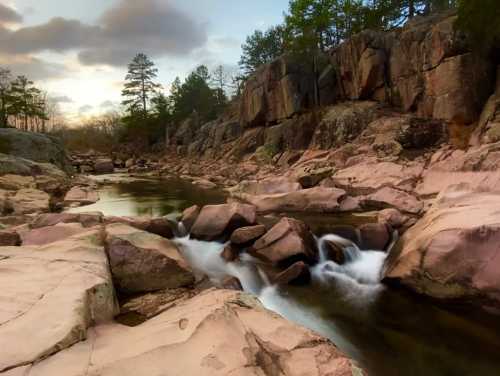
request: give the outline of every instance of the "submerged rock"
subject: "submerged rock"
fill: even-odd
[[[301,261],[300,261],[293,264],[285,270],[274,277],[274,283],[278,285],[285,285],[289,284],[294,285],[305,285],[309,283],[311,279],[310,269],[308,265]]]
[[[194,275],[174,243],[157,235],[151,234],[123,224],[113,224],[106,227],[106,248],[110,263],[111,270],[116,287],[121,293],[128,294],[152,291],[169,288],[176,288],[190,285],[194,283]]]

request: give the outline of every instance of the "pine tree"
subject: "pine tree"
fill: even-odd
[[[242,55],[239,62],[239,65],[244,74],[248,76],[254,72],[259,67],[264,64],[268,63],[282,55],[284,51],[284,30],[282,26],[276,26],[270,28],[264,32],[259,30],[257,30],[251,35],[246,38],[246,42],[242,46]]]
[[[11,105],[11,82],[12,78],[11,73],[8,69],[0,68],[0,128],[9,126],[8,125],[9,106]]]
[[[21,117],[23,121],[22,129],[26,131],[30,130],[29,127],[29,119],[37,117],[46,117],[42,109],[42,104],[40,103],[41,91],[32,85],[35,83],[24,76],[18,76],[11,84],[12,105],[9,111],[13,115]]]
[[[157,77],[158,70],[155,67],[154,63],[143,53],[138,53],[128,66],[128,73],[125,78],[126,82],[121,95],[125,98],[122,103],[131,115],[141,114],[146,117],[148,113],[148,105],[150,100],[161,86],[153,80]]]

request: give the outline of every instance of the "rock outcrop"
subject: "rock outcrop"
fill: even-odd
[[[63,146],[56,138],[43,134],[31,132],[24,132],[17,129],[2,128],[0,131],[0,153],[7,154],[11,156],[41,163],[48,163],[54,165],[62,170],[66,172],[71,172],[72,168]]]
[[[314,104],[313,73],[311,69],[289,56],[284,56],[267,65],[265,65],[247,81],[242,97],[240,111],[240,120],[244,127],[249,127],[276,123],[303,111]]]
[[[384,276],[386,282],[402,284],[420,293],[439,299],[455,299],[464,302],[471,302],[488,309],[500,312],[500,273],[499,269],[500,251],[498,247],[500,239],[500,195],[495,192],[474,191],[465,185],[459,185],[448,189],[439,196],[434,205],[422,219],[404,235],[390,255],[387,261]]]
[[[0,282],[3,287],[0,315],[0,345],[2,349],[0,360],[0,373],[36,362],[73,345],[87,338],[87,329],[91,326],[108,321],[117,313],[113,286],[102,242],[102,234],[100,229],[90,229],[86,232],[45,246],[0,247],[0,260],[1,265]]]
[[[328,341],[309,331],[298,327],[267,311],[254,299],[240,292],[219,290],[210,290],[191,299],[182,301],[174,307],[144,323],[132,328],[116,324],[101,325],[89,331],[88,339],[39,363],[27,366],[21,371],[42,376],[61,374],[67,376],[117,374],[125,376],[148,375],[159,375],[165,372],[187,376],[204,375],[265,375],[277,374],[288,376],[313,372],[317,376],[363,374],[362,370]]]

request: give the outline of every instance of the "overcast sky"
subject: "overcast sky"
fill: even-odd
[[[47,0],[0,0],[0,66],[7,66],[16,74],[25,74],[59,101],[62,108],[70,119],[98,114],[113,108],[120,100],[120,95],[127,64],[137,52],[144,52],[154,60],[159,69],[159,80],[166,90],[177,75],[183,78],[197,65],[204,64],[210,67],[220,64],[235,66],[242,51],[240,47],[246,37],[256,29],[262,29],[282,21],[282,13],[287,9],[288,0]]]

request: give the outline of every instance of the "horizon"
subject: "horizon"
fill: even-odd
[[[56,101],[66,122],[73,126],[93,117],[120,109],[121,93],[128,64],[137,53],[144,52],[154,61],[158,70],[158,81],[163,87],[163,91],[168,93],[171,84],[177,76],[182,80],[198,65],[203,64],[211,70],[219,64],[235,70],[241,53],[241,46],[249,34],[258,29],[264,29],[280,22],[289,0],[275,1],[271,4],[263,0],[258,0],[250,4],[242,0],[234,1],[207,0],[200,4],[197,0],[78,0],[66,4],[56,0],[14,0],[0,3],[0,66],[10,69],[14,76],[25,75]],[[150,19],[150,24],[144,24],[143,19]]]

